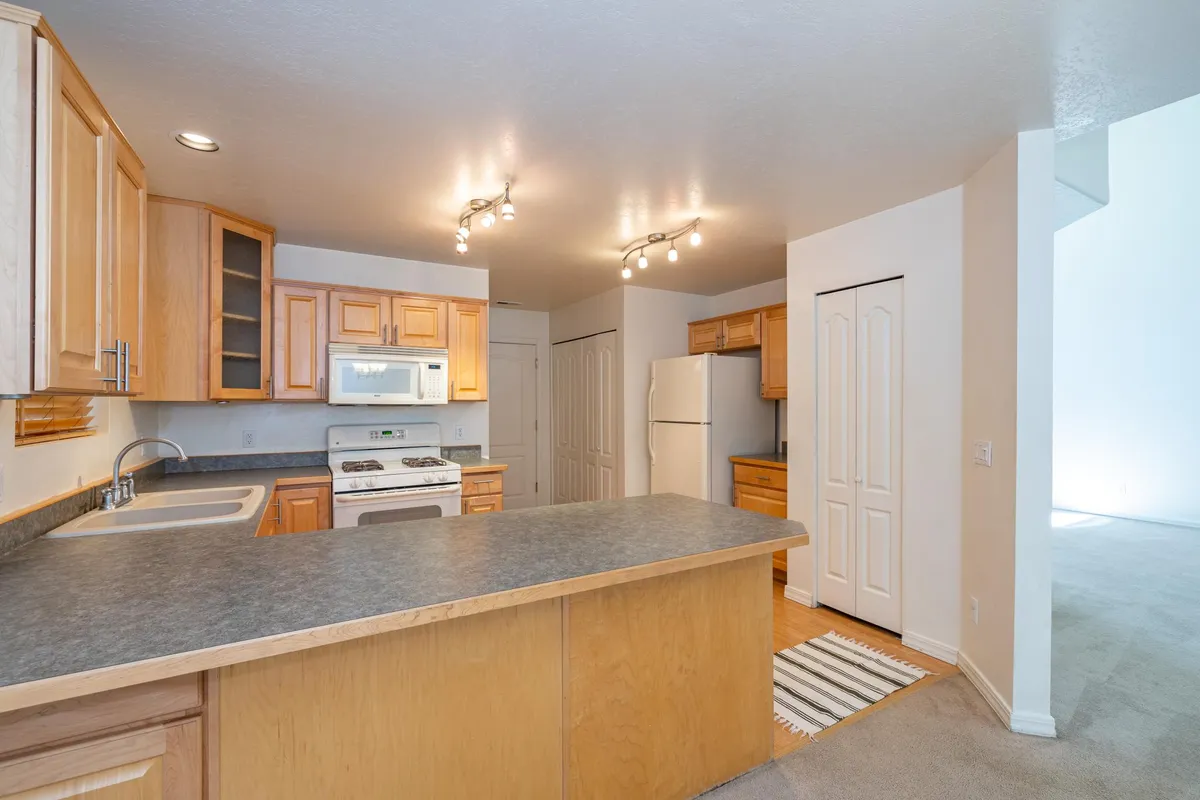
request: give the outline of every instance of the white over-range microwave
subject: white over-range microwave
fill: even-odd
[[[328,403],[332,405],[426,405],[447,403],[448,367],[448,353],[447,349],[339,344],[329,344],[329,386]]]

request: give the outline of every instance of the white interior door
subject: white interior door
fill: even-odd
[[[489,456],[508,465],[503,481],[503,500],[505,510],[537,506],[537,375],[536,344],[491,343],[489,350],[489,425],[490,433]]]
[[[615,356],[616,340],[615,332],[608,332],[583,340],[586,381],[586,428],[584,466],[587,477],[585,484],[585,500],[611,499],[617,497],[616,474],[617,459],[616,404]]]
[[[857,523],[856,616],[886,629],[901,630],[901,567],[902,375],[903,285],[900,279],[857,288],[856,316],[857,320],[858,405],[857,412]]]
[[[817,297],[818,466],[817,539],[817,595],[819,602],[850,614],[855,614],[856,558],[855,542],[856,512],[855,458],[856,414],[856,330],[855,293],[854,289]]]
[[[650,487],[651,494],[676,493],[704,500],[711,500],[710,471],[710,442],[711,426],[705,424],[650,422],[649,440],[651,451],[651,464]]]
[[[578,402],[582,398],[581,377],[581,364],[582,346],[580,340],[553,345],[552,351],[553,485],[554,503],[576,502],[582,499],[582,438],[583,410]]]

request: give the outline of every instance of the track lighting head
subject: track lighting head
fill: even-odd
[[[475,198],[469,201],[468,208],[460,215],[459,226],[456,237],[460,242],[465,242],[470,236],[472,219],[478,219],[479,224],[486,229],[494,226],[497,219],[497,208],[502,219],[509,221],[515,219],[515,207],[511,200],[510,192],[511,184],[506,182],[503,193],[492,199]]]
[[[648,267],[648,260],[644,253],[645,252],[640,252],[638,257],[637,264],[640,269],[644,269]]]
[[[691,245],[695,247],[700,245],[702,241],[702,237],[697,230],[693,230],[690,236],[689,240]]]
[[[469,238],[470,234],[470,230],[469,223],[461,225],[457,232],[457,236],[461,241],[465,241]]]
[[[464,254],[468,251],[468,247],[465,241],[459,240],[456,246],[456,251],[460,254]]]
[[[512,221],[515,217],[515,209],[510,198],[510,186],[506,183],[505,190],[501,207],[501,218],[507,221]]]
[[[632,277],[632,270],[628,266],[624,266],[621,272],[622,278],[627,280]]]
[[[690,234],[692,245],[698,245],[700,241],[700,236],[697,229],[702,219],[697,218],[690,223],[682,227],[666,233],[660,232],[651,233],[626,245],[622,253],[622,260],[623,264],[622,277],[629,278],[625,273],[630,271],[628,267],[629,259],[636,253],[637,266],[641,269],[646,269],[649,263],[645,251],[647,247],[651,247],[666,242],[669,246],[667,253],[667,260],[673,263],[678,261],[680,256],[675,244],[676,240]]]
[[[488,211],[481,216],[480,221],[484,228],[489,228],[493,226],[496,219],[494,213]]]
[[[669,262],[677,262],[679,257],[678,251],[676,250],[673,241],[667,254],[667,258]]]

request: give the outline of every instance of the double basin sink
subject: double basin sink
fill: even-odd
[[[92,511],[48,533],[46,538],[59,538],[150,530],[243,521],[255,515],[267,491],[264,486],[238,486],[233,487],[155,492],[137,496],[126,505],[113,509]]]

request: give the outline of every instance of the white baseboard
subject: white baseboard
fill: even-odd
[[[1010,728],[1013,732],[1048,738],[1056,738],[1056,722],[1052,715],[1018,711],[1012,713],[1012,720]]]
[[[786,585],[784,591],[785,598],[811,608],[815,607],[811,592],[805,591],[790,585]]]
[[[960,652],[958,656],[958,665],[964,675],[981,694],[1005,726],[1012,732],[1050,738],[1056,737],[1055,719],[1047,714],[1024,712],[1013,712],[1009,704],[989,681],[978,669],[967,655]]]
[[[1055,506],[1054,510],[1113,519],[1143,522],[1196,529],[1200,529],[1200,523],[1193,521],[1185,521],[1128,514],[1120,515],[1093,511],[1065,506]]]
[[[902,644],[952,665],[956,664],[958,660],[958,653],[957,649],[941,642],[920,635],[910,631],[903,631],[902,636]]]

